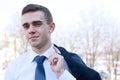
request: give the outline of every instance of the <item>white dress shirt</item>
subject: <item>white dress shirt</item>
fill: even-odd
[[[31,50],[23,54],[10,63],[8,67],[7,71],[5,75],[5,80],[34,80],[35,72],[35,71],[37,64],[34,60],[33,62],[34,58],[39,54],[35,53],[31,48]],[[56,75],[52,70],[49,62],[48,59],[45,59],[44,63],[43,63],[45,71],[46,76],[46,80],[76,80],[71,74],[69,71],[68,67],[66,62],[64,60],[65,70],[64,72],[58,79]],[[53,47],[50,47],[46,52],[41,55],[43,55],[47,57],[48,58],[51,54],[55,54],[55,51]]]

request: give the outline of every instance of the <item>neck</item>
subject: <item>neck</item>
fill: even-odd
[[[48,43],[50,44],[47,44],[39,48],[36,48],[32,47],[33,51],[34,51],[38,54],[42,54],[43,53],[47,50],[52,46],[52,43]]]

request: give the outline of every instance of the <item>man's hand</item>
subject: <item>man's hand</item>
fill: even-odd
[[[48,59],[50,63],[52,70],[56,73],[57,77],[61,76],[64,71],[64,60],[63,56],[59,55],[61,54],[56,53],[51,55],[50,55],[49,59]]]

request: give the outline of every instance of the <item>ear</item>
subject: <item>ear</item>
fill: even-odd
[[[55,28],[55,23],[53,22],[51,23],[50,24],[50,29],[49,30],[51,34],[54,30]]]

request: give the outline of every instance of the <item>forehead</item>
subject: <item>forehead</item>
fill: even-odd
[[[27,23],[31,23],[31,22],[40,20],[41,21],[46,21],[46,19],[44,13],[45,12],[39,11],[34,11],[36,12],[31,12],[25,13],[23,16],[22,14],[21,21],[22,24]]]

